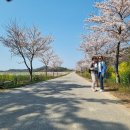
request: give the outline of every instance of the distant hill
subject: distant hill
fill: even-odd
[[[56,69],[54,69],[50,67],[48,67],[48,72],[56,71],[63,72],[68,71],[72,71],[70,69],[63,67],[59,67]],[[28,70],[26,69],[10,69],[6,71],[0,71],[1,72],[28,72]],[[39,67],[41,68],[37,68],[32,71],[34,72],[41,72],[45,71],[45,67]]]

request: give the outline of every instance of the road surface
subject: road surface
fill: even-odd
[[[38,83],[33,85],[29,85],[23,88],[15,89],[5,92],[0,93],[0,130],[130,130],[130,113],[121,106],[119,101],[110,97],[104,93],[99,92],[95,92],[91,91],[90,87],[91,83],[80,77],[74,73],[69,74],[69,75],[55,79],[45,82]]]

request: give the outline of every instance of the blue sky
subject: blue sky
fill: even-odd
[[[87,18],[94,8],[92,6],[94,0],[12,0],[14,1],[8,3],[4,0],[0,0],[0,35],[4,35],[4,27],[11,21],[15,20],[21,24],[27,26],[32,27],[30,26],[36,25],[44,35],[50,34],[54,36],[54,41],[52,45],[54,49],[54,50],[61,58],[64,62],[63,66],[66,67],[71,68],[75,67],[75,65],[76,61],[80,60],[82,56],[82,54],[77,50],[80,44],[81,40],[81,36],[84,32],[85,34],[84,26],[84,22],[85,18]],[[0,70],[7,70],[11,68],[15,68],[19,69],[26,68],[25,65],[20,63],[22,61],[21,58],[15,57],[11,57],[11,55],[8,49],[2,46],[4,45],[0,45]],[[38,60],[34,60],[34,68],[41,67],[42,65]]]

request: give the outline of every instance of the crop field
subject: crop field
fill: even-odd
[[[28,72],[12,72],[14,73],[8,72],[1,72],[0,75],[0,88],[11,88],[18,87],[29,84],[43,81],[55,78],[68,74],[70,72],[54,72],[54,74],[53,76],[53,72],[48,72],[47,77],[45,73],[46,72],[34,72],[33,74],[32,81],[30,81],[30,77]]]
[[[0,75],[29,75],[29,73],[27,72],[0,72]],[[54,76],[57,76],[58,74],[58,76],[67,74],[69,72],[54,72]],[[33,72],[33,75],[45,75],[45,72]],[[47,73],[49,76],[53,76],[53,72],[49,72]]]

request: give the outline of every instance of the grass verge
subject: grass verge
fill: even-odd
[[[68,73],[64,74],[62,74],[57,76],[53,76],[49,75],[46,77],[46,76],[41,74],[39,75],[33,75],[33,79],[32,82],[30,82],[29,77],[29,75],[12,75],[14,74],[10,75],[11,74],[0,75],[0,83],[1,83],[0,87],[0,91],[2,91],[6,89],[17,88],[27,85],[36,83],[40,82],[45,81],[56,78],[67,75]],[[11,81],[9,82],[5,83],[7,82],[5,81]]]

